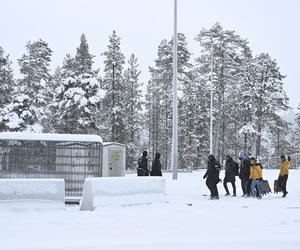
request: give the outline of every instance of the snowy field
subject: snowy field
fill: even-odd
[[[264,196],[262,200],[241,197],[241,191],[239,179],[237,183],[237,197],[224,197],[225,192],[222,184],[218,185],[221,200],[208,200],[208,190],[202,177],[205,171],[198,171],[191,173],[179,173],[177,182],[171,180],[171,173],[164,174],[167,181],[167,195],[169,203],[165,203],[124,207],[114,206],[99,208],[94,211],[79,211],[78,206],[67,207],[63,210],[34,210],[28,209],[10,210],[2,204],[0,211],[0,250],[12,249],[91,250],[101,249],[114,250],[118,249],[129,250],[189,249],[230,250],[234,249],[295,250],[300,250],[300,170],[291,170],[288,182],[288,193],[287,198],[281,198],[281,194],[272,194]],[[278,174],[278,170],[264,170],[264,178],[272,183]],[[129,175],[124,178],[138,178],[134,175]],[[186,204],[192,202],[192,207]],[[228,189],[232,190],[230,184]]]

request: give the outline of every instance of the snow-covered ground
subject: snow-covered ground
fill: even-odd
[[[171,173],[166,173],[168,203],[122,207],[118,206],[110,206],[97,209],[93,211],[80,211],[78,206],[68,207],[64,210],[10,210],[3,207],[0,211],[0,250],[12,249],[91,250],[102,249],[113,250],[120,249],[125,250],[164,249],[207,249],[211,250],[215,249],[230,250],[234,249],[245,250],[251,249],[294,250],[300,250],[300,170],[291,170],[288,182],[288,192],[287,198],[281,198],[281,194],[272,194],[264,196],[262,200],[241,197],[240,181],[237,181],[238,197],[225,197],[224,187],[219,183],[220,200],[208,200],[208,191],[202,178],[204,171],[198,171],[191,173],[179,173],[177,181],[171,181]],[[278,174],[278,170],[264,170],[264,178],[269,180],[271,184]],[[133,175],[129,175],[123,178],[138,178]],[[192,207],[186,204],[192,202]]]

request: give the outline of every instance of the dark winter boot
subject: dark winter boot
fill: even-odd
[[[286,190],[283,194],[282,198],[283,196],[283,198],[286,197],[286,196],[288,193]]]

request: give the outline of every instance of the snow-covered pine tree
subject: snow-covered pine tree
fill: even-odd
[[[172,134],[172,81],[173,77],[172,68],[172,60],[173,56],[172,51],[172,41],[163,40],[158,47],[157,59],[155,61],[155,66],[149,68],[151,76],[148,85],[148,92],[146,98],[147,102],[146,109],[147,107],[149,134],[149,150],[154,155],[156,151],[161,152],[161,160],[163,168],[168,168],[170,163],[170,158]],[[185,77],[185,74],[189,71],[192,66],[189,62],[190,57],[190,53],[187,48],[186,39],[184,35],[179,33],[178,36],[178,73],[179,86]]]
[[[300,102],[297,108],[296,118],[296,122],[299,128],[300,128]]]
[[[277,114],[273,113],[270,118],[271,118],[272,122],[269,123],[268,128],[270,135],[270,137],[268,141],[271,145],[270,146],[275,150],[273,150],[275,158],[276,157],[278,157],[283,154],[290,154],[291,144],[287,139],[287,136],[289,132],[289,126],[290,124]]]
[[[8,114],[7,119],[7,123],[10,124],[10,130],[17,131],[27,131],[40,132],[43,130],[42,121],[45,115],[45,107],[48,102],[46,92],[45,94],[46,87],[51,78],[49,71],[49,64],[51,60],[52,51],[46,42],[40,39],[38,41],[28,42],[26,46],[27,54],[24,54],[21,59],[18,60],[20,67],[21,74],[23,74],[23,78],[18,80],[18,86],[14,93],[14,100],[7,108]]]
[[[243,77],[245,65],[251,60],[251,55],[239,55],[242,59],[240,63],[237,63],[235,68],[231,73],[231,81],[228,82],[225,95],[225,99],[224,108],[226,111],[226,131],[225,141],[227,154],[228,154],[237,158],[240,151],[251,152],[252,139],[254,131],[249,132],[249,128],[253,128],[253,113],[251,110],[252,102],[252,94],[251,89],[247,81]],[[238,132],[242,129],[243,133]]]
[[[54,72],[50,81],[48,85],[47,92],[47,96],[49,100],[46,110],[46,113],[45,118],[43,123],[44,131],[45,132],[55,132],[56,130],[54,124],[58,122],[54,119],[58,117],[53,114],[55,111],[53,104],[55,102],[56,94],[56,89],[63,83],[64,79],[62,74],[63,71],[61,67],[57,67]]]
[[[114,30],[112,34],[109,38],[108,50],[102,54],[105,56],[104,65],[104,75],[101,81],[101,88],[105,91],[105,95],[103,101],[103,109],[102,109],[104,120],[101,122],[105,124],[106,129],[103,133],[103,138],[108,141],[112,141],[121,143],[125,143],[125,116],[128,115],[124,113],[124,89],[125,91],[123,76],[123,66],[125,62],[125,57],[121,51],[120,44],[120,38]]]
[[[64,85],[68,85],[67,79],[75,79],[75,67],[74,58],[72,58],[70,54],[66,54],[65,58],[64,58],[62,67],[58,67],[54,73],[51,81],[50,85],[53,89],[53,97],[51,102],[47,106],[48,114],[45,128],[47,132],[53,132],[68,133],[68,131],[65,131],[65,128],[62,128],[64,116],[62,116],[58,112],[60,108],[59,105],[64,99],[64,93],[59,98],[59,94],[65,89]]]
[[[145,107],[146,111],[145,116],[146,123],[145,126],[148,132],[148,149],[149,153],[152,157],[153,160],[154,158],[154,154],[159,151],[159,146],[160,140],[159,136],[161,133],[161,127],[159,122],[160,112],[160,105],[161,97],[159,93],[159,86],[156,85],[157,81],[157,76],[158,78],[157,72],[154,68],[150,67],[149,70],[151,74],[151,79],[148,81],[147,90],[145,97]]]
[[[41,132],[41,126],[35,121],[37,120],[35,115],[37,111],[31,106],[32,100],[28,95],[20,93],[17,88],[17,90],[14,94],[14,98],[12,102],[5,106],[3,110],[2,119],[5,123],[5,131],[12,131],[17,132],[22,131],[37,132]]]
[[[149,83],[152,96],[150,99],[153,101],[152,106],[152,113],[150,118],[152,126],[152,134],[149,139],[154,139],[154,141],[150,141],[150,145],[156,146],[154,149],[154,147],[150,150],[154,156],[155,152],[160,152],[161,156],[162,168],[167,169],[170,161],[171,138],[172,126],[172,111],[171,107],[172,101],[172,50],[171,43],[164,39],[160,44],[158,48],[158,56],[155,62],[155,67],[150,67],[150,71],[151,77]]]
[[[220,160],[224,159],[226,154],[235,150],[230,150],[230,148],[234,143],[226,139],[230,139],[226,136],[232,133],[236,130],[236,126],[230,116],[232,112],[229,112],[228,107],[234,105],[235,101],[231,104],[227,102],[233,97],[227,95],[229,86],[237,87],[238,81],[238,73],[236,69],[243,63],[243,59],[251,53],[246,40],[242,38],[233,31],[224,30],[222,26],[217,22],[211,29],[203,29],[196,38],[202,48],[202,55],[197,60],[207,80],[207,85],[209,88],[210,80],[210,76],[213,80],[214,92],[214,144],[214,152]],[[233,126],[228,126],[229,122],[233,124]],[[213,76],[211,76],[212,73],[211,68],[213,68]]]
[[[141,115],[142,107],[142,89],[141,91],[142,84],[139,80],[140,73],[138,61],[135,55],[133,53],[128,61],[128,67],[124,73],[124,112],[126,115],[124,120],[125,128],[125,142],[127,146],[127,167],[133,168],[137,158],[140,153],[140,137],[142,129],[142,113]]]
[[[281,73],[276,61],[270,57],[270,55],[265,53],[261,53],[253,58],[252,62],[248,66],[247,75],[249,82],[252,82],[252,95],[253,105],[252,109],[254,115],[252,119],[255,120],[255,128],[257,132],[256,145],[255,153],[257,157],[261,155],[261,149],[262,135],[263,131],[271,125],[275,116],[276,118],[276,113],[281,111],[285,111],[289,109],[288,102],[288,98],[283,88],[283,81],[284,77]]]
[[[200,167],[201,163],[206,160],[209,148],[208,143],[209,138],[208,137],[209,133],[208,128],[208,114],[209,94],[205,85],[205,81],[201,78],[201,74],[198,69],[193,69],[186,73],[184,78],[182,80],[181,85],[182,97],[180,98],[179,113],[179,142],[180,146],[179,150],[180,154],[180,165],[190,169]]]
[[[290,140],[292,144],[293,152],[294,153],[299,153],[300,151],[300,102],[297,108],[295,120],[295,125],[294,125],[292,130],[291,131],[291,140]]]
[[[8,115],[3,111],[8,109],[4,108],[11,103],[13,99],[14,82],[13,75],[13,71],[11,67],[11,62],[9,58],[9,55],[5,55],[2,47],[0,47],[0,131],[4,131],[8,129],[7,124],[5,124],[4,116]]]
[[[75,56],[73,59],[70,55],[67,55],[64,61],[61,74],[58,78],[63,77],[63,82],[56,89],[56,95],[52,107],[52,111],[53,117],[51,118],[56,132],[67,133],[79,133],[86,134],[90,133],[99,134],[99,127],[97,119],[97,114],[99,111],[100,106],[99,87],[99,82],[97,79],[98,70],[93,70],[92,68],[94,56],[90,54],[88,44],[85,35],[81,34],[80,43]]]
[[[238,144],[242,150],[241,151],[249,153],[253,151],[255,140],[256,133],[255,126],[254,106],[253,93],[254,88],[252,82],[248,79],[247,74],[247,65],[251,64],[252,57],[249,57],[241,66],[241,70],[239,76],[240,79],[238,81],[239,83],[233,91],[236,93],[237,103],[236,107],[235,120],[241,121],[238,132],[241,137],[242,142]]]
[[[178,37],[178,78],[181,92],[179,100],[179,140],[181,147],[179,148],[180,160],[180,166],[187,168],[199,167],[199,166],[206,156],[208,148],[207,146],[208,138],[207,113],[207,91],[205,88],[205,83],[202,78],[202,75],[199,69],[194,67],[190,62],[191,53],[189,52],[185,36],[179,32]]]

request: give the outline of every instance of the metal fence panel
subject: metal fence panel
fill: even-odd
[[[0,140],[0,178],[62,178],[65,180],[66,190],[66,196],[81,196],[83,187],[84,179],[87,177],[93,177],[102,176],[102,144],[98,142],[71,142],[67,141],[63,142],[50,141]]]

